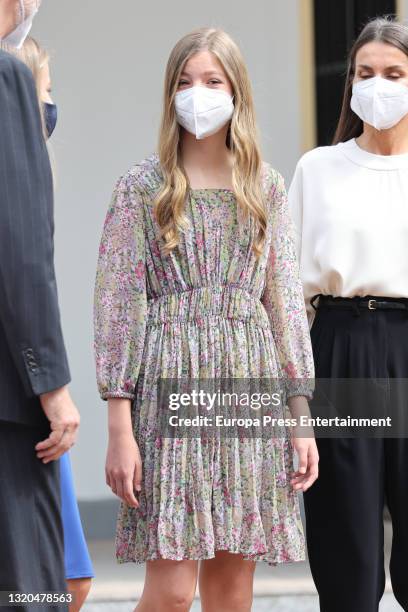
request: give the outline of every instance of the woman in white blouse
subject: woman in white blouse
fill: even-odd
[[[389,19],[377,18],[366,25],[351,49],[341,114],[333,145],[314,149],[300,158],[289,193],[289,202],[297,230],[298,255],[312,337],[317,379],[404,379],[408,378],[408,27]],[[321,612],[376,612],[384,590],[383,515],[384,504],[388,504],[393,524],[393,543],[390,570],[394,593],[403,610],[408,610],[408,583],[406,572],[408,552],[408,443],[402,432],[392,437],[319,438],[318,442],[320,461],[320,479],[305,495],[308,547],[312,574],[319,593]],[[361,413],[370,416],[371,406],[362,402],[358,407]],[[408,399],[400,396],[398,410],[408,409]]]

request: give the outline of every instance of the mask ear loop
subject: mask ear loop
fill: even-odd
[[[226,137],[227,148],[231,149],[231,127],[232,117],[231,120],[230,120]],[[232,101],[234,108],[234,112],[235,110],[235,103],[234,105],[235,99],[235,95],[232,95]]]
[[[226,143],[228,148],[231,149],[231,121],[230,123],[227,132],[226,139]]]
[[[25,11],[24,0],[19,0],[20,8],[20,12],[21,16],[20,23],[17,25],[21,25],[25,20]]]
[[[194,125],[196,137],[196,139],[199,139],[197,133],[198,124],[197,121],[196,106],[196,102],[194,96],[193,96],[194,114]]]

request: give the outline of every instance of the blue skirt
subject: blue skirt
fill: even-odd
[[[73,579],[89,577],[94,577],[94,571],[84,534],[75,493],[73,477],[69,454],[67,451],[60,459],[61,503],[61,509],[64,537],[65,573],[66,579]]]

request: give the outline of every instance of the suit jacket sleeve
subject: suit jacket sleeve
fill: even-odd
[[[9,349],[28,397],[41,394],[59,388],[70,381],[69,367],[61,328],[54,265],[54,247],[53,194],[52,177],[48,155],[42,132],[38,100],[33,79],[29,70],[24,64],[9,54],[0,52],[0,319],[6,332]]]

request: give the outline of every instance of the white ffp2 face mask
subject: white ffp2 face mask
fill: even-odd
[[[12,32],[2,39],[2,41],[18,49],[21,48],[31,29],[33,22],[35,16],[38,11],[38,9],[33,10],[29,16],[25,17],[24,3],[20,0],[21,12],[23,19],[22,21]]]
[[[398,123],[408,112],[408,87],[403,84],[394,82],[381,77],[377,76],[354,83],[352,89],[352,95],[350,103],[351,109],[359,116],[362,121],[371,125],[378,130],[389,129]]]
[[[175,105],[177,120],[180,125],[199,139],[203,139],[214,134],[227,124],[234,112],[233,97],[223,90],[213,89],[203,86],[194,86],[187,89],[177,92],[175,98]]]

